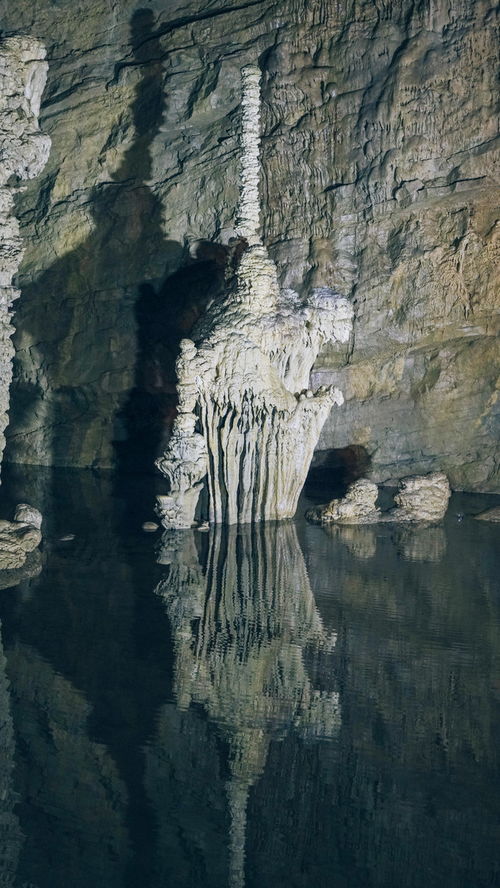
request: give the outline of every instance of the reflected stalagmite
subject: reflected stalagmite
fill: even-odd
[[[248,791],[263,773],[270,741],[282,738],[292,728],[305,737],[333,737],[341,724],[338,693],[316,690],[308,674],[304,656],[305,648],[327,653],[334,649],[337,635],[326,633],[314,600],[294,525],[278,523],[216,530],[210,534],[206,563],[203,567],[196,550],[194,533],[165,533],[161,562],[171,564],[169,576],[156,588],[164,600],[173,627],[175,654],[175,690],[178,706],[186,710],[192,703],[202,705],[210,720],[216,724],[229,749],[229,777],[226,788],[231,819],[230,871],[232,888],[244,886],[244,854]]]
[[[12,888],[15,883],[19,855],[23,839],[18,819],[14,812],[14,808],[16,800],[13,783],[15,746],[10,697],[10,686],[6,671],[6,661],[3,649],[0,624],[0,888]]]

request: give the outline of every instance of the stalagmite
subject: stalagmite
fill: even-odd
[[[315,289],[304,299],[293,291],[280,289],[276,268],[260,238],[259,173],[260,114],[259,69],[248,66],[242,70],[243,90],[242,169],[237,232],[247,245],[236,272],[234,285],[218,300],[214,302],[193,332],[193,340],[183,340],[177,365],[178,413],[167,450],[156,464],[170,482],[170,495],[158,498],[157,511],[166,529],[192,526],[199,495],[206,483],[208,490],[208,517],[211,523],[240,523],[287,518],[294,514],[320,432],[333,404],[341,405],[344,399],[339,389],[322,387],[314,394],[309,388],[311,370],[323,343],[333,340],[347,342],[351,331],[352,308],[348,301],[326,287]]]
[[[13,302],[20,295],[19,290],[12,286],[13,278],[19,267],[23,253],[18,224],[13,211],[15,189],[9,183],[12,177],[23,180],[33,178],[40,173],[47,161],[50,149],[50,138],[39,131],[38,122],[41,97],[45,84],[48,66],[44,60],[46,53],[42,44],[36,39],[21,36],[0,39],[0,461],[5,445],[4,433],[8,422],[9,396],[14,350],[11,340],[14,329],[11,323]]]

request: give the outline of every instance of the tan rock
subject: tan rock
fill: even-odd
[[[42,539],[41,528],[42,518],[38,510],[26,504],[20,504],[15,510],[15,520],[11,522],[4,520],[0,520],[0,571],[10,571],[23,567],[28,557],[39,545]],[[19,516],[28,519],[33,523],[23,520],[19,520]]]
[[[48,65],[45,61],[46,50],[38,40],[24,36],[0,39],[0,462],[2,457],[5,442],[4,433],[8,421],[9,395],[14,349],[10,338],[14,331],[12,324],[12,305],[20,292],[11,285],[21,261],[23,252],[18,223],[14,215],[14,191],[11,180],[14,175],[19,179],[29,179],[39,175],[47,160],[50,148],[50,139],[39,131],[38,120],[41,96],[45,85]]]
[[[382,514],[375,504],[378,494],[378,486],[367,479],[360,479],[349,486],[345,496],[341,498],[334,499],[325,506],[320,506],[307,511],[306,516],[309,520],[315,523],[364,524],[369,524],[379,522]]]
[[[394,498],[395,507],[383,512],[375,506],[378,490],[377,485],[367,479],[360,479],[350,485],[344,497],[310,510],[306,514],[307,519],[315,523],[368,524],[380,522],[432,524],[440,521],[444,518],[451,492],[447,477],[442,473],[435,473],[425,476],[413,476],[402,479],[397,493]]]

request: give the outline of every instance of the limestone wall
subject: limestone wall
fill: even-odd
[[[203,308],[218,274],[217,244],[224,243],[237,231],[239,70],[257,61],[263,71],[263,239],[279,269],[281,285],[307,295],[314,287],[327,286],[355,303],[354,335],[347,346],[326,346],[317,364],[314,385],[334,383],[344,392],[346,403],[324,426],[319,448],[366,447],[375,482],[438,469],[447,473],[454,488],[499,491],[497,452],[498,428],[498,221],[496,84],[498,28],[492,0],[366,2],[362,0],[305,0],[222,2],[208,8],[197,0],[154,1],[138,12],[130,0],[109,7],[82,0],[80,16],[68,15],[69,5],[22,0],[4,14],[5,28],[31,28],[49,47],[50,73],[42,119],[55,144],[41,184],[30,187],[19,205],[26,248],[18,319],[15,408],[10,429],[9,458],[35,464],[114,465],[121,446],[136,435],[138,455],[146,433],[159,440],[171,414],[176,341],[189,334],[189,319]]]
[[[15,180],[31,179],[39,174],[47,161],[50,148],[50,138],[39,131],[38,120],[41,98],[47,75],[46,51],[40,41],[27,37],[11,37],[0,40],[0,462],[5,443],[4,431],[8,422],[9,396],[14,350],[11,339],[14,329],[11,323],[13,303],[21,293],[12,283],[23,255],[22,241],[14,208]]]

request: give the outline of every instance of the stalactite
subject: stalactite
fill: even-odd
[[[170,482],[170,496],[159,497],[157,510],[165,527],[188,527],[193,524],[198,496],[207,477],[209,522],[228,524],[287,518],[294,514],[320,432],[332,405],[344,403],[341,391],[333,387],[319,389],[315,394],[309,389],[310,373],[322,345],[329,340],[348,341],[353,311],[347,300],[326,288],[316,288],[304,300],[291,290],[280,290],[276,269],[259,237],[260,215],[259,188],[260,102],[260,71],[250,65],[242,70],[243,90],[242,164],[237,233],[248,243],[236,272],[235,283],[220,300],[214,302],[193,333],[193,340],[183,340],[177,366],[179,406],[172,436],[165,454],[156,463]]]

